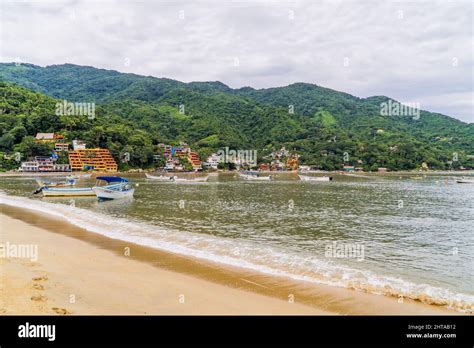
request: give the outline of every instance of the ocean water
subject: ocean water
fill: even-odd
[[[127,176],[136,186],[134,200],[99,202],[94,198],[44,198],[40,195],[32,195],[36,185],[33,177],[0,177],[0,203],[37,210],[46,214],[63,217],[74,224],[103,235],[152,247],[303,281],[357,289],[379,294],[415,299],[428,303],[442,305],[466,312],[473,312],[474,306],[474,184],[457,184],[451,174],[418,176],[410,175],[390,175],[361,177],[337,176],[330,182],[300,182],[294,174],[278,174],[272,182],[240,181],[236,175],[229,174],[213,175],[207,183],[179,183],[150,181],[141,175]],[[94,179],[79,181],[79,186],[92,186]]]

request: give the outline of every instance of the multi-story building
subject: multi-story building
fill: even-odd
[[[73,150],[85,150],[86,148],[86,143],[84,141],[80,140],[73,140],[72,142]]]
[[[196,152],[192,152],[190,148],[186,145],[188,144],[182,142],[179,146],[174,146],[162,144],[158,146],[163,148],[163,156],[166,161],[164,169],[167,170],[177,170],[175,171],[183,170],[182,159],[187,159],[192,166],[194,170],[201,170],[202,168],[201,162]]]
[[[188,161],[191,163],[193,170],[201,170],[202,168],[201,161],[200,161],[197,153],[195,152],[189,152],[188,157]]]
[[[92,149],[81,149],[69,151],[69,160],[72,170],[82,170],[88,168],[90,168],[96,171],[107,172],[117,172],[118,167],[113,157],[108,149],[96,148]]]
[[[175,166],[174,162],[172,161],[167,161],[164,168],[166,170],[174,170]]]
[[[26,172],[38,172],[39,170],[39,163],[36,161],[26,161],[21,163],[21,168],[20,166],[19,171]]]
[[[171,153],[173,157],[180,157],[184,158],[187,157],[190,152],[190,148],[188,147],[172,147]]]
[[[172,158],[171,149],[173,148],[169,145],[165,145],[164,147],[164,151],[163,152],[164,156],[167,160],[171,160]]]
[[[55,158],[48,157],[42,156],[36,156],[33,160],[22,162],[21,167],[18,169],[23,172],[64,172],[71,171],[71,168],[69,164],[57,164]]]
[[[60,152],[67,152],[69,149],[70,144],[68,143],[56,143],[55,146],[55,151]]]
[[[55,163],[53,166],[53,171],[62,172],[67,172],[71,171],[71,167],[70,164],[59,164]]]
[[[215,153],[213,153],[207,158],[206,162],[203,162],[203,166],[208,167],[214,169],[218,169],[218,166],[221,161],[221,156]]]

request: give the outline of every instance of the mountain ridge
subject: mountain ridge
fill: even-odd
[[[253,148],[261,152],[260,160],[273,149],[285,146],[301,154],[301,162],[325,169],[339,169],[344,164],[359,165],[370,171],[382,166],[392,169],[413,169],[425,162],[433,168],[449,168],[453,153],[459,154],[460,161],[454,164],[471,166],[467,156],[474,153],[474,126],[442,114],[420,111],[419,119],[409,116],[381,116],[380,104],[394,99],[383,96],[362,98],[309,83],[295,83],[287,86],[262,89],[247,87],[233,89],[219,81],[195,82],[186,83],[170,79],[145,76],[71,64],[50,66],[45,68],[34,65],[16,65],[12,63],[0,63],[0,80],[6,82],[2,88],[4,95],[13,95],[23,104],[26,95],[34,99],[28,90],[61,100],[98,103],[96,121],[71,125],[71,121],[63,118],[56,125],[44,114],[41,131],[60,131],[71,137],[85,138],[91,145],[109,147],[117,154],[127,147],[127,131],[118,126],[126,126],[140,134],[143,142],[134,144],[136,151],[148,153],[147,159],[137,160],[136,166],[152,165],[149,154],[157,150],[153,147],[160,142],[178,143],[183,140],[193,145],[204,157],[220,148],[227,146],[240,149]],[[23,141],[6,126],[1,129],[4,142],[3,150],[10,150]],[[27,109],[15,112],[17,117],[11,119],[10,127],[23,127],[32,136],[33,129],[28,127]],[[123,136],[114,137],[108,130],[119,130]],[[5,96],[1,102],[8,107],[12,102]],[[50,107],[43,112],[54,114]],[[345,160],[345,153],[350,154],[350,160]],[[101,130],[107,135],[97,136]],[[405,149],[399,153],[395,149]]]
[[[0,63],[0,77],[5,73],[4,66],[21,66],[30,67],[36,69],[45,69],[80,68],[84,73],[84,70],[104,72],[108,75],[115,76],[127,76],[134,77],[138,79],[156,79],[162,81],[166,81],[170,83],[182,86],[186,85],[192,87],[202,85],[218,85],[222,89],[238,94],[248,91],[266,93],[299,86],[304,86],[310,88],[317,89],[333,93],[337,93],[356,100],[365,101],[373,100],[375,98],[383,98],[387,100],[396,100],[390,97],[382,95],[377,95],[365,97],[360,97],[352,95],[349,93],[336,90],[319,85],[315,83],[301,82],[294,82],[285,86],[281,86],[262,88],[255,88],[250,86],[246,86],[237,88],[233,88],[220,81],[196,81],[186,82],[164,77],[158,77],[151,75],[142,75],[134,73],[122,72],[117,70],[93,67],[94,66],[71,64],[73,63],[54,64],[45,66],[41,66],[30,63],[15,63]],[[423,110],[429,112],[450,117],[455,119],[460,122],[468,124],[466,122],[459,120],[454,117],[440,113]],[[15,82],[11,75],[7,80],[21,85],[23,84],[17,81]]]

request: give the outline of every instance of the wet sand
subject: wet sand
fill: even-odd
[[[35,212],[0,204],[0,243],[38,245],[38,261],[22,258],[0,258],[0,314],[219,314],[298,314],[302,315],[355,314],[462,314],[453,310],[405,299],[403,300],[340,288],[294,281],[200,260],[104,237],[77,227],[64,220],[43,216]]]

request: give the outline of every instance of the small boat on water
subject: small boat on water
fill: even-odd
[[[465,178],[463,177],[459,179],[456,179],[456,182],[462,184],[474,184],[474,178]]]
[[[68,179],[65,181],[55,182],[40,180],[42,179],[37,178],[36,181],[39,187],[67,187],[74,186],[76,183],[76,181],[72,179]]]
[[[299,177],[301,181],[310,181],[327,182],[332,181],[333,178],[331,177],[324,176],[322,177],[310,176],[298,174],[298,178]]]
[[[43,187],[38,190],[36,190],[40,192],[34,192],[37,193],[41,192],[44,197],[68,197],[89,196],[96,196],[92,188],[76,188],[58,187],[60,188],[52,187]]]
[[[128,198],[133,197],[134,189],[130,183],[127,179],[121,177],[105,176],[100,176],[95,179],[108,183],[104,186],[95,186],[91,189],[100,200],[106,200]]]
[[[245,180],[258,181],[271,181],[272,179],[272,175],[266,176],[261,176],[259,172],[249,171],[243,171],[239,172],[239,177]]]
[[[163,176],[165,175],[156,176],[146,173],[145,174],[148,179],[160,181],[171,182],[204,182],[208,181],[209,175],[201,177],[190,177],[186,178],[175,176],[177,175],[171,176]]]
[[[153,180],[166,181],[173,181],[174,177],[175,176],[165,176],[163,175],[157,176],[146,173],[145,172],[146,178]]]
[[[174,176],[172,177],[172,181],[175,182],[207,182],[209,177],[209,175],[203,177],[185,178]]]

